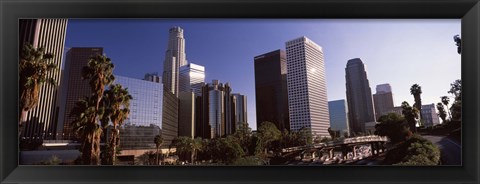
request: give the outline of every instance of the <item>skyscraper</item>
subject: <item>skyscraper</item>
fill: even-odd
[[[179,116],[178,135],[181,136],[185,136],[189,137],[194,138],[195,134],[196,109],[195,102],[195,97],[196,97],[195,93],[191,92],[180,91],[179,94]]]
[[[376,90],[376,94],[373,95],[375,111],[375,115],[377,119],[381,116],[384,115],[388,114],[394,107],[393,95],[391,90],[391,86],[388,84],[380,84],[382,85],[377,85]]]
[[[434,126],[440,124],[440,120],[436,110],[436,107],[434,103],[430,104],[422,105],[422,111],[421,111],[423,119],[422,120],[424,124],[425,127],[429,127]]]
[[[161,78],[158,74],[157,72],[152,72],[154,73],[149,73],[145,74],[144,80],[150,81],[152,82],[161,83]]]
[[[348,124],[348,113],[346,101],[343,99],[339,100],[331,101],[328,102],[329,108],[330,126],[332,130],[344,132],[349,132],[348,129],[349,129]],[[343,136],[343,134],[340,135]]]
[[[287,77],[288,99],[290,122],[290,129],[293,131],[297,131],[303,128],[311,129],[312,133],[315,133],[320,136],[328,136],[329,134],[327,130],[330,125],[328,105],[323,51],[321,47],[306,37],[305,36],[286,42],[287,70]]]
[[[62,85],[62,101],[63,101],[61,109],[62,109],[61,117],[59,119],[59,130],[61,130],[58,135],[62,135],[61,139],[74,139],[75,137],[74,132],[72,132],[72,123],[74,119],[69,115],[72,109],[77,101],[86,96],[90,96],[92,92],[88,80],[82,80],[82,68],[87,65],[90,58],[94,56],[99,54],[103,54],[103,48],[99,47],[86,47],[84,48],[78,47],[68,49],[66,56],[66,61],[64,70],[65,72],[64,79]]]
[[[201,94],[201,89],[202,85],[205,81],[205,70],[204,66],[199,65],[192,63],[190,63],[180,67],[180,72],[179,76],[180,80],[179,85],[180,85],[179,90],[182,92],[194,92],[196,96],[200,96]]]
[[[236,131],[239,126],[243,126],[244,124],[248,124],[247,113],[247,97],[238,93],[234,93],[231,95],[232,101],[232,106],[231,104],[232,114],[232,118],[233,130],[232,134]]]
[[[353,133],[366,132],[365,124],[369,122],[375,122],[375,115],[372,96],[367,75],[366,68],[361,59],[355,58],[348,60],[346,68],[346,92],[348,107],[350,132]]]
[[[185,41],[183,31],[183,29],[179,27],[173,27],[169,29],[169,38],[167,48],[165,55],[163,76],[162,80],[165,87],[173,94],[178,97],[179,85],[179,68],[187,64],[185,50]]]
[[[45,84],[42,85],[39,90],[39,100],[37,106],[30,110],[23,121],[25,127],[22,136],[28,138],[55,139],[57,131],[57,124],[59,109],[58,107],[60,91],[58,84],[61,84],[61,70],[67,23],[67,19],[19,19],[19,51],[21,51],[24,44],[28,43],[32,44],[34,48],[44,47],[46,53],[52,53],[54,57],[48,61],[57,65],[57,69],[47,74],[47,76],[52,78],[56,81],[57,86]]]
[[[262,122],[268,121],[274,123],[281,132],[285,129],[290,130],[289,114],[288,109],[287,79],[287,67],[285,50],[277,50],[254,57],[255,83],[256,109],[257,123],[257,127],[260,127]]]
[[[213,80],[212,83],[203,85],[202,90],[202,96],[201,100],[202,108],[201,112],[202,120],[196,128],[198,133],[197,136],[205,138],[211,138],[220,137],[226,135],[231,134],[233,130],[232,124],[231,111],[231,89],[229,83],[223,84],[217,80]]]
[[[123,88],[127,88],[128,92],[132,97],[129,108],[130,110],[129,116],[120,128],[120,149],[125,150],[154,149],[156,145],[152,141],[156,135],[161,134],[163,129],[167,126],[173,123],[162,122],[163,104],[163,84],[148,80],[152,78],[145,78],[144,80],[127,77],[116,75],[115,78],[114,84],[120,84]],[[163,136],[164,140],[172,140],[172,137]]]

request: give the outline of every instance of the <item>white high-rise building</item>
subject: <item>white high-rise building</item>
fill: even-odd
[[[183,33],[183,29],[179,27],[172,27],[169,31],[169,39],[167,49],[165,54],[164,67],[163,76],[162,81],[166,88],[178,97],[179,85],[179,68],[187,64],[186,56],[185,51],[185,41]]]
[[[180,68],[180,74],[179,76],[180,80],[179,85],[179,90],[182,92],[194,92],[196,96],[201,96],[201,91],[202,85],[205,81],[205,70],[204,66],[199,65],[192,63],[190,63],[181,67]]]
[[[288,106],[289,104],[290,126],[290,131],[297,131],[304,127],[311,129],[312,133],[315,133],[319,136],[330,136],[327,130],[330,125],[327,95],[325,70],[323,52],[321,47],[306,37],[305,36],[286,42],[287,70]]]

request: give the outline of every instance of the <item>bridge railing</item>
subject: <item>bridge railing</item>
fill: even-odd
[[[287,148],[282,149],[282,152],[290,152],[303,150],[308,149],[313,149],[311,148],[317,149],[329,146],[334,146],[344,144],[352,144],[366,142],[384,142],[389,141],[387,137],[372,135],[370,136],[365,136],[359,137],[347,138],[342,140],[332,141],[326,143],[322,143],[310,145],[293,147]]]

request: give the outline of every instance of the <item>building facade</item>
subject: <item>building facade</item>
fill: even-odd
[[[438,113],[437,115],[436,107],[434,103],[430,104],[424,105],[422,105],[422,115],[423,119],[422,120],[424,124],[425,127],[431,127],[440,124],[440,121]]]
[[[178,136],[184,136],[194,138],[195,136],[196,109],[195,102],[195,98],[196,96],[194,92],[190,92],[180,91],[179,94],[179,119],[178,132]]]
[[[201,91],[202,85],[205,81],[205,70],[204,66],[198,65],[193,63],[189,63],[185,65],[180,67],[180,73],[179,77],[180,79],[179,86],[180,84],[179,90],[182,92],[194,92],[196,96],[201,96]]]
[[[291,131],[297,131],[303,128],[311,129],[312,133],[315,133],[320,136],[330,136],[327,130],[330,125],[327,95],[325,66],[324,62],[323,51],[321,47],[306,37],[301,37],[296,39],[286,42],[287,72],[288,106],[289,106],[290,128]]]
[[[391,86],[388,84],[380,84],[382,85],[377,85],[376,90],[376,94],[373,95],[375,114],[377,120],[380,116],[385,115],[393,109],[394,105],[393,94],[391,90]]]
[[[45,47],[45,52],[53,54],[53,58],[48,61],[57,65],[57,69],[47,74],[48,77],[52,78],[56,81],[57,86],[45,84],[41,85],[39,92],[39,100],[37,106],[27,112],[25,119],[23,119],[24,125],[22,136],[27,139],[35,138],[40,139],[56,139],[58,131],[57,129],[58,125],[60,93],[61,75],[61,71],[67,24],[67,19],[19,19],[19,51],[21,52],[24,44],[28,43],[32,45],[36,48],[41,47]]]
[[[238,93],[233,93],[231,96],[231,100],[232,104],[231,105],[232,118],[233,130],[232,134],[233,133],[237,130],[239,126],[243,126],[248,125],[247,108],[247,97]]]
[[[153,72],[155,73],[149,73],[145,74],[144,80],[145,80],[158,83],[162,83],[161,77],[159,76],[157,72]]]
[[[254,57],[255,88],[256,106],[257,127],[260,127],[262,122],[271,122],[275,124],[279,130],[283,131],[285,129],[290,131],[290,125],[288,104],[287,81],[287,64],[285,51],[281,50],[277,50]]]
[[[165,55],[163,74],[163,78],[162,78],[165,88],[169,90],[173,94],[178,97],[179,85],[179,68],[187,64],[186,56],[185,51],[185,42],[183,29],[179,27],[173,27],[169,29],[169,36],[167,48]]]
[[[341,131],[341,136],[345,135],[342,133],[349,133],[348,120],[348,110],[346,101],[343,99],[340,100],[330,101],[328,102],[329,108],[330,126],[332,130],[337,131]]]
[[[74,106],[76,102],[86,96],[90,96],[92,93],[92,91],[88,80],[82,80],[82,68],[87,66],[89,59],[94,56],[103,54],[103,48],[99,47],[75,47],[69,49],[66,54],[65,67],[64,69],[65,73],[63,76],[64,79],[62,83],[62,101],[65,103],[62,103],[60,116],[59,121],[59,130],[61,130],[59,133],[60,139],[64,139],[68,140],[75,139],[75,135],[72,129],[72,123],[74,118],[69,115]]]
[[[197,126],[198,137],[207,138],[223,137],[224,136],[232,133],[233,129],[231,109],[231,88],[229,83],[222,84],[217,80],[213,80],[212,83],[204,84],[202,88],[202,96],[201,100],[202,108],[201,113],[202,121],[199,122],[199,126]]]
[[[374,105],[371,90],[367,76],[366,68],[361,59],[355,58],[348,61],[345,69],[346,73],[346,93],[348,105],[349,121],[350,133],[359,133],[361,132],[366,133],[365,123],[369,122],[375,122],[376,118],[375,117]]]
[[[156,146],[153,141],[155,136],[161,134],[165,124],[162,122],[163,104],[163,84],[156,82],[150,81],[151,78],[145,78],[144,80],[115,75],[116,78],[114,84],[118,84],[127,89],[132,98],[130,102],[130,112],[129,117],[125,120],[124,125],[120,127],[120,148],[123,150],[148,149],[152,149]],[[165,140],[170,138],[164,136]]]

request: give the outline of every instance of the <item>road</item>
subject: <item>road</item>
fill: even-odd
[[[430,141],[438,146],[441,151],[442,166],[443,165],[461,165],[461,144],[455,141],[444,136],[423,135],[422,137],[423,137]]]

